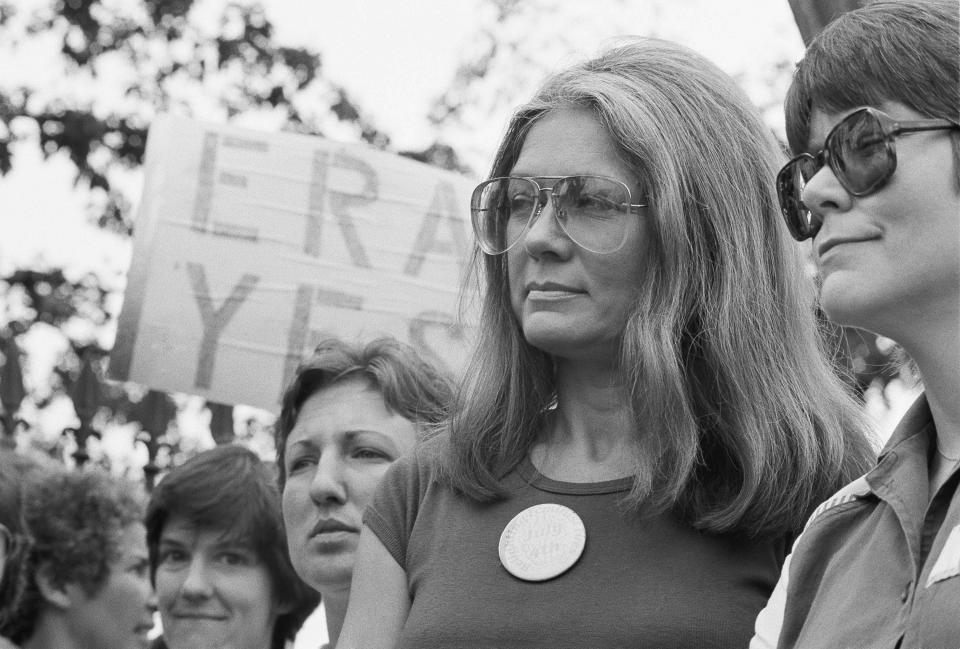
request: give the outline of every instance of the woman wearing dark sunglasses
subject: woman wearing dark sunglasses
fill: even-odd
[[[839,17],[811,45],[797,69],[786,103],[788,135],[792,149],[801,153],[777,177],[781,206],[791,233],[799,240],[811,238],[820,278],[822,308],[835,322],[868,329],[896,340],[917,365],[925,390],[889,439],[875,468],[820,506],[800,537],[769,605],[759,617],[753,647],[805,648],[846,647],[956,648],[960,639],[960,299],[960,34],[957,0],[878,2]]]
[[[745,647],[755,616],[774,586],[789,542],[817,501],[868,467],[870,453],[857,414],[820,352],[813,316],[814,291],[799,251],[781,226],[770,178],[781,161],[776,145],[757,112],[730,78],[700,56],[675,44],[637,39],[554,76],[511,120],[488,179],[474,190],[471,209],[478,244],[477,265],[485,287],[476,353],[444,431],[390,468],[365,516],[347,617],[337,648],[429,647]]]

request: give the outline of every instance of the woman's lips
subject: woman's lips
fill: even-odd
[[[221,621],[227,619],[227,616],[216,613],[177,611],[171,612],[171,617],[178,620],[198,620]]]
[[[562,284],[557,282],[546,281],[540,282],[534,281],[529,283],[525,286],[527,293],[527,298],[531,300],[549,301],[567,299],[584,293],[585,292],[572,286]]]
[[[319,520],[312,528],[310,534],[311,537],[342,532],[355,534],[360,532],[358,528],[337,519],[330,518]]]
[[[539,301],[552,301],[571,298],[583,293],[580,292],[569,290],[529,290],[526,297],[530,300]]]
[[[831,237],[819,243],[816,248],[817,258],[822,258],[830,251],[840,246],[865,242],[879,238],[876,236],[847,236],[845,237]]]

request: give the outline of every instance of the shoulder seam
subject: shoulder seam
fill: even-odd
[[[811,526],[816,519],[829,510],[849,502],[860,499],[873,492],[872,491],[864,475],[845,486],[828,499],[819,505],[810,516],[804,528],[804,532]]]

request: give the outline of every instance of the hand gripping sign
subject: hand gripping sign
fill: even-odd
[[[360,341],[389,334],[415,346],[428,358],[455,372],[462,368],[472,336],[475,299],[460,300],[459,290],[472,245],[469,227],[469,196],[474,182],[464,177],[361,145],[348,145],[303,135],[262,133],[165,116],[158,118],[149,132],[143,197],[135,227],[133,257],[110,365],[111,378],[138,382],[155,389],[196,394],[222,403],[240,403],[277,411],[281,393],[299,362],[321,337],[333,335]]]

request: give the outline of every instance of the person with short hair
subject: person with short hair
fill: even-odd
[[[0,610],[0,633],[24,649],[90,649],[143,649],[154,623],[155,597],[149,579],[149,566],[143,522],[143,495],[135,485],[112,477],[98,469],[70,470],[61,469],[43,473],[24,487],[22,512],[23,528],[18,537],[18,562],[9,565],[3,580],[11,579],[10,588],[5,585]]]
[[[960,316],[960,7],[955,0],[877,1],[839,16],[814,39],[797,68],[786,99],[786,126],[791,149],[797,154],[777,175],[779,198],[789,231],[799,240],[810,239],[819,277],[821,306],[828,317],[839,324],[867,329],[897,342],[918,370],[925,391],[899,423],[872,469],[820,505],[799,537],[770,602],[757,619],[752,648],[792,649],[838,647],[956,648],[960,638]]]
[[[19,566],[22,561],[22,552],[26,545],[22,540],[22,498],[25,485],[41,475],[45,465],[30,457],[13,451],[0,448],[0,618],[2,618],[4,602],[12,602],[20,573],[15,566]],[[11,564],[11,574],[18,575],[4,580],[5,565],[8,560]],[[13,646],[7,639],[0,635],[0,649],[8,649]]]
[[[291,558],[299,575],[322,595],[330,646],[336,646],[350,594],[354,560],[364,510],[381,478],[391,464],[414,447],[446,414],[453,388],[447,375],[420,356],[414,348],[391,338],[380,338],[364,344],[352,344],[333,337],[320,342],[309,357],[300,365],[283,398],[281,415],[274,430],[284,515]]]
[[[167,473],[152,492],[146,515],[147,539],[150,555],[151,576],[156,586],[165,647],[169,649],[192,649],[196,647],[230,647],[234,649],[283,649],[318,603],[319,597],[298,578],[288,557],[275,470],[250,450],[233,444],[203,451]]]
[[[826,361],[814,316],[814,288],[798,249],[782,229],[770,177],[782,161],[777,144],[756,110],[730,77],[690,49],[658,39],[629,39],[594,58],[554,74],[511,119],[488,178],[472,192],[471,213],[483,292],[478,342],[444,431],[390,468],[365,516],[350,604],[338,649],[465,647],[746,647],[754,618],[774,586],[789,542],[817,501],[864,470],[873,458],[858,408]]]
[[[33,458],[13,451],[0,448],[0,594],[5,587],[3,580],[5,559],[13,552],[18,536],[22,531],[22,496],[25,485],[40,475],[45,466]]]

